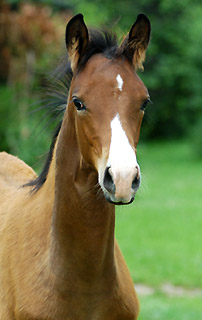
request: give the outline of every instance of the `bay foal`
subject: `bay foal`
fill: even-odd
[[[68,23],[66,31],[66,43],[71,69],[68,74],[73,74],[69,88],[67,105],[62,123],[56,133],[45,169],[39,177],[22,161],[6,153],[0,154],[0,320],[136,320],[138,315],[138,304],[132,280],[119,248],[114,238],[115,214],[115,205],[132,203],[140,182],[140,169],[136,159],[136,148],[145,107],[149,99],[148,91],[135,72],[142,67],[150,34],[150,24],[147,17],[140,13],[124,41],[118,46],[115,39],[107,34],[96,32],[90,34],[83,20],[83,16],[79,14]]]

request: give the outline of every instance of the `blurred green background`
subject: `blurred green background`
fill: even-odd
[[[138,151],[138,158],[142,171],[142,185],[132,206],[117,209],[117,217],[116,234],[134,280],[137,285],[141,306],[140,320],[189,320],[202,319],[202,137],[202,53],[202,0],[129,0],[121,1],[93,0],[50,0],[38,1],[0,0],[0,149],[17,155],[39,172],[42,165],[41,157],[48,151],[51,140],[52,131],[55,124],[43,110],[32,112],[41,106],[36,102],[44,98],[41,88],[44,84],[44,77],[49,78],[51,72],[57,65],[65,51],[64,35],[66,23],[76,13],[83,12],[87,26],[98,27],[107,26],[115,31],[120,39],[128,32],[138,13],[143,12],[149,17],[152,27],[152,37],[147,53],[144,73],[138,73],[149,90],[153,104],[147,109],[143,123]]]

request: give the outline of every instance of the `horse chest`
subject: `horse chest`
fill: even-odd
[[[138,310],[136,307],[138,302],[134,299],[129,301],[127,297],[113,296],[110,294],[101,294],[97,293],[93,294],[76,294],[72,292],[67,294],[66,296],[54,296],[54,295],[41,299],[41,302],[38,298],[30,300],[30,305],[26,300],[25,308],[21,305],[18,312],[16,313],[15,318],[10,320],[44,320],[48,319],[53,320],[133,320],[137,319]],[[31,305],[31,308],[27,307]]]

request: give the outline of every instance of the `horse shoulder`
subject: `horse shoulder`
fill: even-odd
[[[17,157],[9,154],[5,152],[0,152],[0,180],[9,185],[14,186],[19,186],[24,184],[31,180],[36,179],[37,176],[33,169],[24,162]]]

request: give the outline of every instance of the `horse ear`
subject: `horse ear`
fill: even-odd
[[[149,43],[151,27],[150,26],[150,22],[148,18],[143,14],[139,14],[135,22],[132,26],[129,33],[123,41],[120,47],[122,54],[124,54],[131,61],[133,65],[136,70],[140,69],[143,70],[143,63],[145,59],[145,54]]]
[[[89,41],[88,30],[84,22],[82,14],[78,14],[71,19],[67,25],[66,30],[66,45],[70,60],[71,64],[72,71],[74,72],[78,66],[79,63],[86,50]]]

